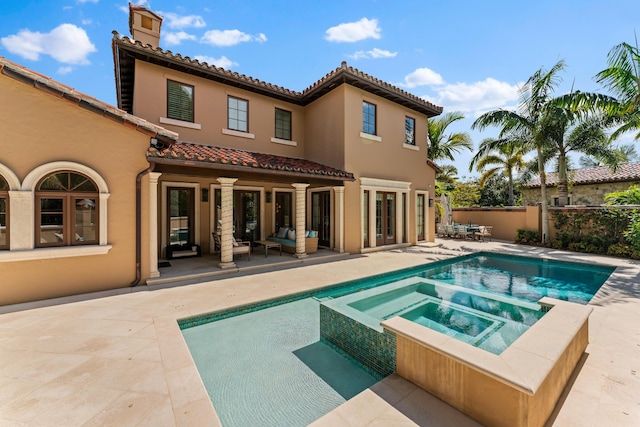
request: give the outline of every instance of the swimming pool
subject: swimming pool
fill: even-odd
[[[321,387],[322,377],[303,357],[314,352],[319,344],[324,304],[344,296],[356,294],[366,296],[366,291],[412,278],[437,283],[442,287],[465,287],[469,289],[456,288],[463,294],[478,295],[496,301],[510,300],[514,306],[532,307],[539,297],[546,296],[585,304],[592,298],[611,272],[611,268],[485,253],[477,253],[338,284],[323,288],[200,316],[180,320],[179,324],[216,409],[225,425],[282,425],[282,414],[290,410],[292,405],[285,402],[265,404],[264,393],[255,393],[255,400],[241,390],[271,390],[270,383],[275,377],[288,375],[292,379],[279,389],[291,387],[296,395],[312,391],[308,402],[321,403],[320,408],[302,408],[307,412],[301,416],[306,421],[287,425],[303,425],[338,406],[346,398],[335,392],[337,386],[329,382],[329,389]],[[447,327],[472,341],[481,339],[503,321],[490,314],[479,314],[462,307],[454,307],[456,318]],[[246,366],[239,362],[239,354],[251,356],[258,346],[271,355],[280,354],[283,360],[292,360],[289,355],[293,354],[304,363],[296,367],[297,377],[291,377],[291,362],[256,366],[256,370],[248,371]],[[260,333],[245,333],[247,326],[229,327],[227,322],[221,322],[213,328],[209,325],[223,319],[239,325],[241,320],[265,309],[266,312],[278,312],[282,316]],[[408,310],[401,314],[437,331],[439,323],[429,325],[434,316],[433,306],[425,305],[420,311]],[[298,336],[301,315],[314,310],[320,311],[309,323],[304,340],[293,343],[288,342],[290,337]],[[385,348],[382,355],[385,374],[395,370],[395,349]],[[386,331],[382,339],[395,345],[395,333]],[[354,335],[353,329],[346,323],[339,332]],[[233,348],[243,335],[248,339],[238,348]],[[242,395],[242,405],[238,405],[233,393]],[[364,388],[372,379],[363,379]],[[365,368],[367,373],[373,374],[377,371]],[[315,394],[321,389],[326,389],[321,395]]]

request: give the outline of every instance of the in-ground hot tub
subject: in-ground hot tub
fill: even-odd
[[[592,308],[544,297],[538,304],[528,303],[417,277],[413,277],[387,285],[321,303],[321,339],[341,349],[366,367],[382,376],[395,372],[484,424],[503,426],[533,426],[544,425],[588,343],[588,318]]]

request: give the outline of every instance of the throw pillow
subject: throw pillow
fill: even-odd
[[[286,227],[280,227],[277,234],[277,238],[286,238],[288,230],[288,228]]]
[[[313,238],[317,237],[317,232],[312,230],[310,231],[309,232],[309,236],[307,237]]]
[[[239,246],[239,245],[236,240],[235,237],[231,237],[233,238],[233,246],[235,247]]]
[[[296,233],[294,229],[290,229],[287,234],[287,239],[296,241]]]
[[[310,232],[311,231],[307,230],[305,232],[305,238],[309,237]]]

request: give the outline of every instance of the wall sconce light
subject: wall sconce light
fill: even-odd
[[[201,198],[202,202],[208,202],[209,200],[209,190],[207,189],[202,189],[201,194]]]
[[[272,192],[270,191],[268,191],[265,193],[266,197],[266,203],[271,203],[272,201]]]
[[[429,207],[433,207],[434,205],[434,199],[430,198],[428,200],[428,205]]]

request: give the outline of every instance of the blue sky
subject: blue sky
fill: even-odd
[[[603,91],[592,77],[606,67],[606,56],[612,47],[624,41],[634,42],[634,32],[639,30],[640,3],[636,0],[540,0],[533,2],[505,1],[322,1],[188,1],[150,0],[144,4],[164,17],[160,47],[294,90],[302,91],[343,62],[443,107],[445,111],[462,111],[467,118],[448,129],[470,132],[476,148],[483,138],[497,136],[497,130],[471,131],[470,125],[479,114],[497,108],[513,108],[517,103],[517,87],[539,68],[549,68],[562,58],[568,63],[558,95],[569,91],[570,87],[584,91]],[[113,29],[128,37],[128,2],[119,0],[4,0],[0,6],[0,55],[111,104],[116,104],[111,42]],[[471,176],[467,169],[472,153],[462,153],[454,161],[460,176]],[[632,138],[626,137],[620,142],[629,143]]]

